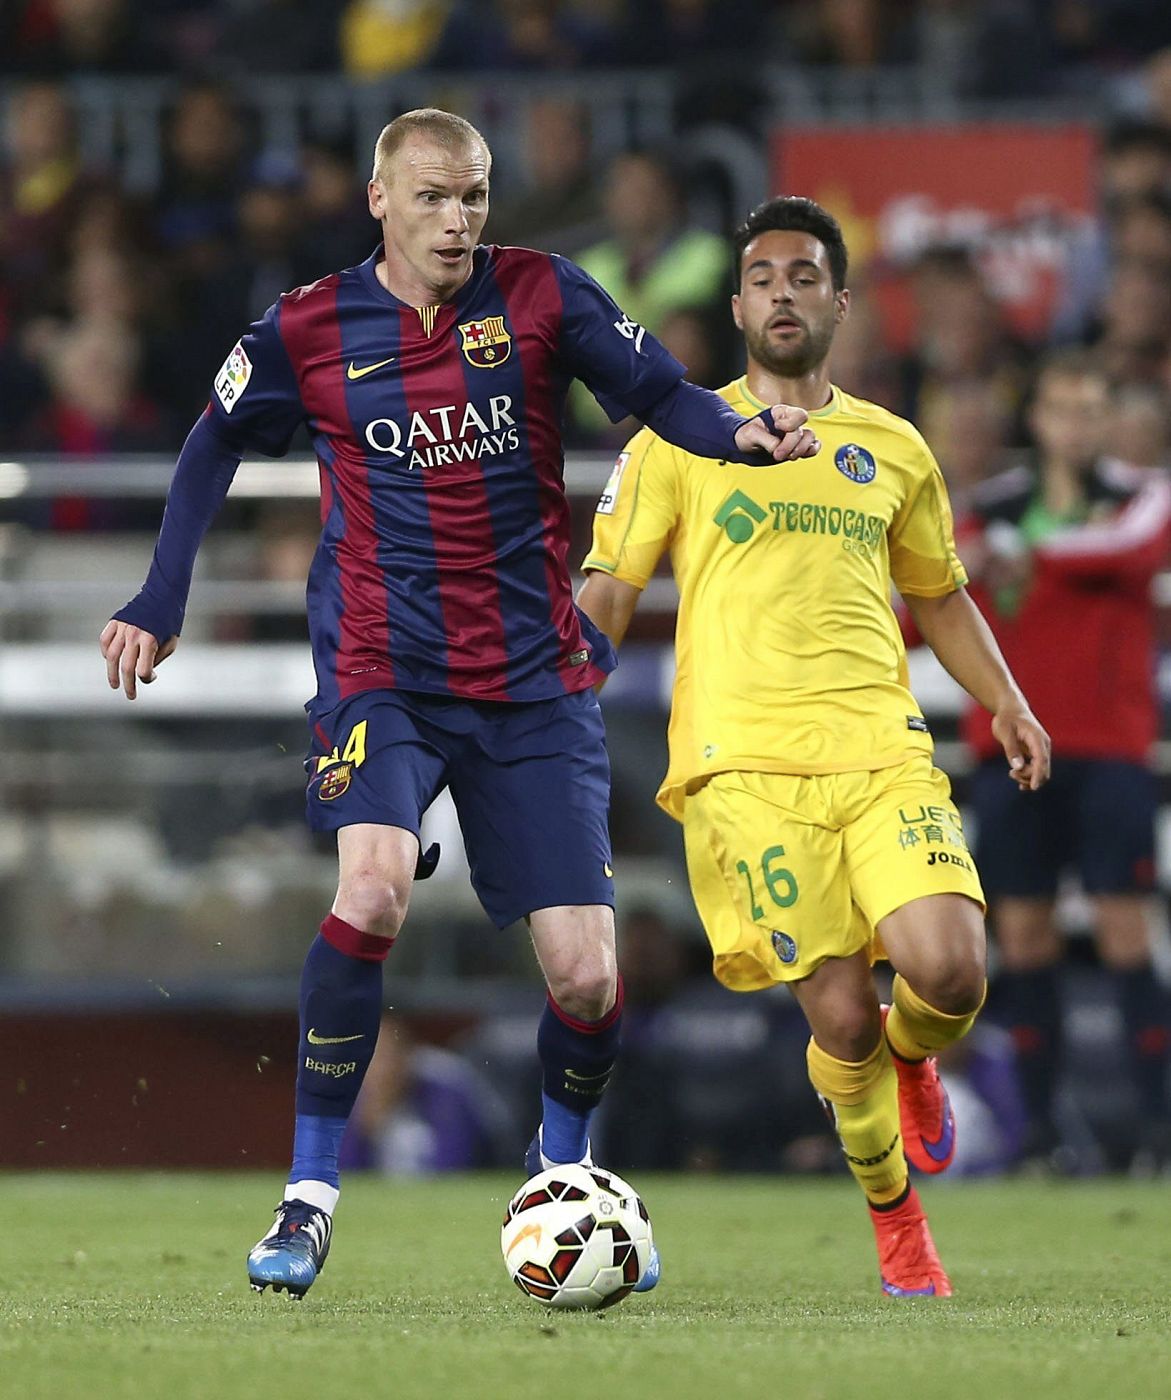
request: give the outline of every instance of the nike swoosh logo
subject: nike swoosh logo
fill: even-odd
[[[603,867],[604,875],[608,878],[613,878],[614,872],[611,866],[608,862],[604,862]]]
[[[328,1037],[318,1035],[314,1028],[309,1028],[307,1035],[308,1042],[313,1045],[326,1045],[347,1043],[364,1038],[362,1033],[354,1035],[339,1037]]]
[[[955,1139],[955,1118],[945,1091],[944,1098],[943,1124],[939,1137],[933,1142],[921,1136],[920,1141],[928,1156],[935,1161],[945,1161],[952,1152]]]
[[[350,362],[347,368],[347,379],[352,380],[358,380],[379,369],[394,363],[396,358],[394,357],[360,368],[356,367],[354,363]]]
[[[523,1227],[509,1243],[505,1252],[506,1257],[527,1238],[533,1238],[539,1243],[544,1228],[539,1224],[532,1223]]]

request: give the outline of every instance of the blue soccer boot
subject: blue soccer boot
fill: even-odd
[[[291,1298],[302,1299],[323,1267],[329,1251],[333,1223],[329,1213],[302,1200],[283,1200],[276,1209],[276,1218],[272,1227],[250,1252],[247,1261],[249,1280],[253,1290],[259,1292],[271,1285],[275,1294],[287,1289]]]

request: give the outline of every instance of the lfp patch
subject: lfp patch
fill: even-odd
[[[848,443],[838,449],[834,458],[835,466],[845,477],[858,484],[867,484],[875,478],[876,472],[875,459],[869,451],[854,443]]]
[[[624,451],[618,455],[617,459],[597,504],[595,514],[611,515],[615,511],[619,489],[624,471],[630,459],[631,454]]]
[[[246,388],[252,373],[253,365],[242,344],[238,342],[229,354],[214,381],[214,390],[225,411],[230,414],[239,398]]]
[[[798,953],[795,941],[791,936],[776,929],[772,934],[772,943],[779,960],[786,965],[791,964],[796,961]]]

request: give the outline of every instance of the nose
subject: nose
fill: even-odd
[[[452,200],[449,211],[447,232],[461,235],[468,231],[469,225],[466,210],[461,200]]]

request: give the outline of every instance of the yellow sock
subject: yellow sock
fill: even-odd
[[[848,1166],[870,1201],[882,1205],[897,1199],[907,1187],[908,1173],[900,1136],[896,1073],[886,1041],[882,1039],[872,1055],[862,1062],[844,1062],[829,1055],[811,1037],[807,1051],[808,1076],[816,1091],[833,1106],[836,1127]]]
[[[979,1007],[969,1013],[950,1015],[937,1010],[919,996],[900,975],[896,975],[894,981],[893,1000],[886,1022],[886,1038],[894,1052],[902,1059],[913,1061],[926,1058],[942,1048],[959,1040],[969,1031],[983,1005],[987,990],[986,983]]]

